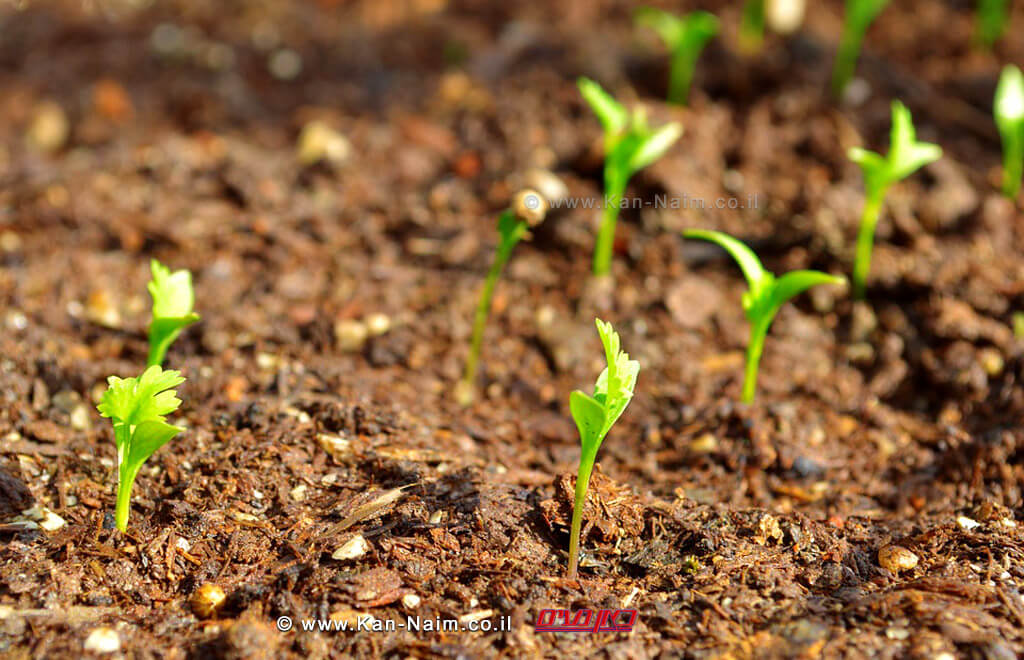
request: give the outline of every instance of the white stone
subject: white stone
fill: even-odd
[[[347,541],[332,553],[332,558],[336,560],[352,560],[360,558],[369,552],[370,546],[366,539],[360,533]]]
[[[119,651],[121,647],[120,639],[118,633],[110,627],[100,627],[93,630],[86,639],[84,645],[85,650],[100,654],[106,654],[115,653]]]

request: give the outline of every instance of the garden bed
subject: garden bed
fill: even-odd
[[[634,28],[625,2],[340,2],[200,3],[181,0],[139,9],[132,3],[34,3],[0,17],[0,393],[0,647],[6,657],[79,657],[90,632],[111,626],[131,657],[582,657],[600,651],[611,657],[1016,657],[1024,653],[1023,344],[1013,333],[1013,314],[1024,309],[1024,216],[998,193],[1000,146],[989,109],[1001,62],[1024,61],[1022,7],[993,55],[972,49],[970,3],[894,2],[869,33],[859,72],[869,92],[857,107],[836,105],[827,96],[829,66],[841,23],[841,2],[814,3],[801,34],[770,39],[757,57],[736,54],[737,3],[700,2],[723,19],[723,34],[700,59],[690,108],[664,106],[665,55],[655,40]],[[630,104],[643,101],[656,121],[680,120],[686,133],[666,157],[634,179],[630,195],[758,200],[757,208],[626,209],[618,228],[613,293],[596,296],[588,283],[596,211],[557,210],[515,252],[499,286],[486,337],[476,405],[462,410],[452,394],[467,352],[473,308],[496,241],[495,220],[532,167],[555,172],[575,198],[600,198],[600,128],[576,90],[577,75],[592,76]],[[845,151],[856,144],[884,152],[893,97],[912,109],[920,138],[943,145],[945,158],[891,191],[877,241],[867,304],[852,304],[843,291],[823,286],[782,309],[768,337],[756,402],[738,404],[748,323],[741,308],[742,275],[719,250],[679,236],[690,226],[727,231],[747,241],[775,273],[802,267],[848,273],[863,195],[862,176]],[[94,402],[108,375],[137,375],[146,361],[148,258],[193,271],[200,324],[186,329],[166,360],[186,376],[176,420],[188,429],[151,458],[138,478],[127,535],[112,529],[115,446]],[[579,440],[567,406],[570,391],[591,385],[603,364],[593,316],[612,321],[641,367],[635,399],[603,445],[587,511],[580,579],[563,579]],[[364,612],[380,620],[510,616],[509,632],[277,632],[277,618],[347,620]],[[633,634],[563,635],[533,631],[541,608],[637,608]],[[303,125],[319,118],[351,143],[345,162],[300,165],[294,147]],[[25,144],[45,100],[61,106],[71,133],[50,155]],[[199,620],[187,601],[206,582],[222,586],[228,600],[213,619]],[[66,523],[53,530],[25,530],[13,517],[31,506],[46,507]],[[335,325],[374,318],[378,333],[346,352]],[[895,544],[916,557],[902,572],[881,566],[878,552]],[[332,558],[341,547],[363,547],[353,558]]]

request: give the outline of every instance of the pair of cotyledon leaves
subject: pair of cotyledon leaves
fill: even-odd
[[[910,111],[899,100],[892,103],[892,120],[889,152],[886,156],[861,148],[851,148],[848,153],[849,158],[860,166],[865,178],[865,184],[869,194],[882,191],[888,186],[905,178],[920,168],[941,158],[942,150],[938,145],[917,141]]]
[[[597,116],[605,132],[605,168],[613,186],[624,187],[629,178],[663,156],[682,133],[682,126],[675,121],[653,130],[647,123],[646,113],[642,107],[637,107],[630,113],[593,80],[584,77],[579,79],[578,84],[581,94]]]

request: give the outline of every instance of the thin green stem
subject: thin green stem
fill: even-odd
[[[149,336],[150,348],[147,359],[147,367],[157,365],[162,365],[165,358],[166,352],[174,338],[172,335],[166,335],[161,340],[157,340],[151,332]]]
[[[475,313],[471,345],[465,368],[462,385],[465,392],[471,392],[475,382],[482,345],[484,331],[486,326],[496,284],[503,269],[508,261],[513,249],[522,236],[518,231],[508,238],[504,238],[498,247],[494,261],[487,275]]]
[[[126,531],[129,517],[131,501],[131,493],[134,479],[125,479],[120,476],[118,482],[115,515],[115,521],[117,529],[122,532]]]
[[[767,332],[771,322],[771,318],[766,319],[760,319],[751,323],[751,333],[747,349],[745,375],[742,393],[742,403],[750,403],[754,400],[756,392],[759,363],[762,355]]]
[[[742,13],[740,29],[740,45],[742,50],[748,53],[758,52],[763,44],[765,24],[765,0],[747,0]]]
[[[980,0],[977,12],[977,22],[976,41],[987,48],[991,48],[1002,35],[1008,22],[1008,0]]]
[[[1020,128],[1015,135],[1008,135],[1004,147],[1004,164],[1002,192],[1012,200],[1016,200],[1019,194],[1024,170],[1024,128]]]
[[[602,218],[596,242],[593,259],[593,274],[599,276],[609,274],[613,253],[615,234],[619,210],[619,205],[624,190],[624,186],[615,185],[613,178],[606,173],[605,180],[605,191],[606,195],[602,211]]]
[[[857,62],[863,39],[863,33],[847,24],[843,32],[833,71],[831,86],[833,94],[837,97],[841,96],[855,73]]]
[[[674,53],[670,67],[670,75],[668,95],[669,102],[678,105],[687,105],[696,62],[688,51]]]
[[[124,462],[128,454],[131,434],[131,427],[126,424],[115,424],[114,429],[118,460],[117,470],[118,474],[118,481],[116,498],[115,521],[118,530],[122,532],[126,531],[130,511],[131,493],[134,478],[129,479],[124,470]]]
[[[866,283],[870,268],[875,232],[885,194],[885,187],[880,187],[876,190],[869,191],[863,211],[856,247],[855,261],[853,271],[853,294],[855,300],[863,300],[865,296]]]
[[[574,505],[571,525],[569,557],[567,573],[567,579],[574,580],[577,576],[581,528],[582,524],[582,515],[592,471],[596,456],[587,456],[581,453],[581,457],[575,489]]]

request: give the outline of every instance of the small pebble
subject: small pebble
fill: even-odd
[[[806,7],[806,0],[768,0],[765,6],[765,21],[771,30],[777,33],[786,35],[794,33],[803,23]]]
[[[353,560],[363,556],[370,551],[370,545],[362,535],[358,534],[347,541],[332,553],[332,558],[336,560]]]
[[[965,531],[971,531],[981,526],[982,524],[968,517],[964,516],[960,516],[955,520],[960,528]]]
[[[70,124],[61,106],[51,101],[45,101],[35,107],[31,124],[28,129],[27,134],[28,141],[34,148],[47,153],[54,153],[63,147],[67,140],[70,132]]]
[[[155,27],[150,36],[149,42],[152,49],[158,56],[168,57],[180,55],[186,50],[186,38],[185,34],[178,26],[168,23],[161,23]]]
[[[79,431],[85,431],[91,429],[91,421],[88,410],[85,406],[80,404],[74,408],[70,414],[70,424],[72,429]]]
[[[89,634],[84,643],[84,650],[99,654],[110,654],[120,651],[121,645],[119,635],[114,629],[107,627],[100,627],[95,629]]]
[[[413,610],[419,607],[421,603],[421,599],[416,593],[410,593],[403,596],[402,601],[403,606],[408,609]]]
[[[887,545],[878,550],[878,560],[880,565],[884,568],[894,573],[913,569],[918,565],[919,559],[917,555],[904,547],[896,545]]]
[[[191,596],[189,602],[194,613],[200,618],[213,618],[226,600],[226,595],[224,591],[220,586],[210,583],[205,583],[198,588]]]
[[[301,73],[303,66],[302,57],[295,51],[287,48],[283,48],[274,52],[269,59],[268,64],[268,69],[275,78],[286,81],[295,79]]]
[[[290,490],[290,495],[293,501],[300,502],[304,500],[306,495],[307,490],[307,486],[304,484],[299,484],[299,485]]]
[[[349,159],[352,150],[350,142],[345,136],[322,121],[314,120],[307,123],[303,128],[298,139],[297,152],[297,158],[302,165],[309,166],[321,161],[325,161],[336,165],[344,162]]]
[[[978,356],[979,362],[986,373],[991,377],[997,377],[1002,373],[1005,367],[1005,362],[1000,352],[993,348],[985,348],[980,351]]]
[[[357,352],[362,350],[365,345],[369,335],[369,331],[366,324],[358,320],[348,319],[343,319],[335,323],[334,330],[335,336],[339,349],[345,352]]]
[[[375,313],[365,318],[365,325],[370,336],[380,336],[386,334],[391,328],[391,320],[389,316],[381,313]]]
[[[871,88],[867,81],[861,78],[854,78],[847,86],[843,93],[842,98],[843,104],[849,107],[858,107],[864,104],[871,96]]]
[[[321,448],[325,450],[329,455],[336,459],[344,458],[352,454],[352,450],[351,441],[345,438],[328,434],[317,434],[317,441]]]
[[[719,444],[716,436],[710,433],[705,433],[690,442],[689,449],[693,452],[699,454],[709,454],[718,450]]]

